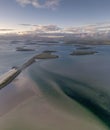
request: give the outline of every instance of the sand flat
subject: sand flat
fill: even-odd
[[[4,114],[0,119],[0,129],[3,130],[17,130],[21,129],[26,130],[62,130],[60,129],[67,130],[74,130],[72,129],[79,130],[108,130],[108,129],[98,118],[85,108],[80,105],[80,104],[73,100],[71,100],[65,96],[66,95],[61,94],[62,98],[61,99],[57,99],[60,103],[60,107],[52,98],[51,103],[49,100],[42,92],[38,87],[32,80],[28,78],[23,75],[19,75],[18,80],[15,82],[11,82],[13,93],[12,91],[8,91],[8,95],[7,93],[2,99],[2,101],[10,98],[10,102],[9,107],[11,109],[8,109],[8,103],[7,105],[3,102],[0,103],[1,108],[0,110],[1,112],[2,110]],[[65,105],[66,109],[63,109]],[[6,111],[3,111],[4,108]],[[4,94],[6,93],[4,90]],[[20,95],[20,99],[18,98]],[[56,87],[58,86],[53,86]],[[3,94],[3,89],[2,92]]]

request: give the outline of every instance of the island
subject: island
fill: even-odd
[[[40,54],[37,55],[33,58],[38,59],[52,59],[59,58],[59,56],[51,53],[55,52],[57,51],[53,51],[47,50],[45,51],[44,51]]]
[[[75,50],[69,55],[91,55],[99,52],[92,50],[91,50]]]
[[[29,60],[22,65],[18,67],[16,66],[12,67],[12,69],[11,69],[7,72],[4,74],[0,76],[0,89],[1,89],[7,85],[17,77],[21,72],[32,64],[37,60],[35,59],[54,59],[59,57],[59,56],[52,54],[50,54],[55,52],[57,51],[45,50],[47,51],[44,51],[40,54],[38,54],[29,59]]]
[[[22,47],[18,47],[17,46],[16,51],[35,51],[35,49],[24,48]]]
[[[78,50],[90,50],[94,48],[90,46],[78,45],[76,46]]]

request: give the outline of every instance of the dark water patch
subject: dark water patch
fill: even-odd
[[[43,93],[51,97],[57,97],[57,101],[60,96],[50,83],[49,84],[48,80],[53,81],[57,84],[64,94],[70,98],[75,100],[81,104],[86,107],[92,112],[100,118],[106,125],[110,127],[110,96],[100,90],[96,89],[90,85],[83,82],[79,81],[75,79],[69,78],[65,76],[62,76],[62,75],[47,71],[39,67],[37,67],[37,70],[32,70],[32,72],[30,73],[35,82],[39,85],[39,87]]]
[[[109,111],[110,109],[106,107],[109,105],[107,104],[103,104],[104,106],[105,105],[103,108],[102,105],[101,103],[100,105],[98,102],[96,102],[94,97],[91,98],[91,94],[90,93],[90,97],[82,92],[85,90],[81,91],[83,90],[78,90],[75,88],[74,87],[74,80],[73,83],[73,90],[71,87],[67,82],[68,81],[64,79],[63,81],[59,79],[56,79],[56,83],[57,82],[64,93],[71,98],[74,99],[80,103],[88,108],[95,114],[101,118],[109,127],[110,125],[110,111]],[[108,101],[110,105],[109,99],[106,98]],[[88,92],[89,94],[89,91]]]
[[[33,71],[35,72],[31,71],[30,75],[33,76],[31,78],[37,83],[42,92],[49,96],[54,97],[60,98],[60,96],[57,92],[51,85],[48,81],[47,79],[48,77],[46,74],[41,71],[42,72],[39,72],[36,70]],[[42,75],[45,77],[44,79],[42,76]]]

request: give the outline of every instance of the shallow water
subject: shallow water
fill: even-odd
[[[17,130],[21,129],[26,130],[60,130],[62,129],[67,130],[89,130],[109,130],[110,118],[110,84],[109,80],[110,74],[110,46],[93,46],[99,53],[94,55],[78,56],[70,56],[69,54],[75,49],[75,45],[68,45],[40,46],[39,49],[34,52],[16,52],[15,49],[17,45],[13,45],[13,50],[15,51],[10,51],[8,47],[1,51],[0,52],[0,58],[2,62],[0,62],[0,72],[1,74],[6,71],[13,66],[20,65],[26,61],[31,57],[37,53],[41,52],[43,50],[56,50],[56,52],[60,57],[59,59],[45,60],[40,60],[35,63],[29,67],[18,76],[15,80],[0,91],[0,129],[5,130]]]
[[[17,130],[21,129],[26,130],[45,130],[43,129],[52,130],[50,129],[57,130],[55,129],[62,130],[60,129],[69,130],[73,130],[71,129],[80,130],[89,130],[87,129],[94,130],[108,130],[108,126],[107,128],[102,121],[94,115],[87,109],[85,108],[74,100],[70,98],[60,89],[59,88],[58,84],[51,80],[51,77],[49,81],[49,79],[46,73],[40,71],[39,73],[34,70],[34,77],[36,73],[39,76],[35,78],[39,78],[38,82],[32,77],[30,78],[33,78],[34,82],[28,77],[25,74],[28,72],[25,72],[19,76],[16,80],[5,88],[1,90],[0,95],[0,129],[5,130],[12,130],[16,129]],[[33,70],[29,70],[31,71],[30,74]],[[33,69],[33,66],[32,68],[29,69]]]

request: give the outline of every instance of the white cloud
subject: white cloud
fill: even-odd
[[[59,4],[60,0],[16,0],[19,4],[23,6],[30,5],[31,5],[37,8],[48,8],[55,9]]]
[[[50,32],[52,33],[53,32],[57,32],[61,30],[61,28],[56,25],[36,25],[35,27],[34,25],[34,30],[37,32],[46,32],[44,33],[48,32],[46,33]]]
[[[8,31],[14,31],[16,29],[0,29],[0,31],[6,32],[5,31],[7,32]]]

